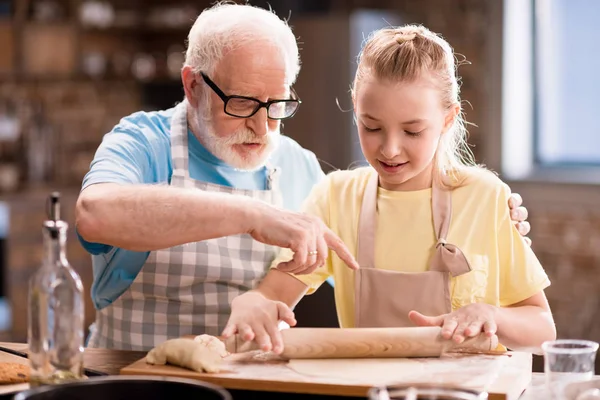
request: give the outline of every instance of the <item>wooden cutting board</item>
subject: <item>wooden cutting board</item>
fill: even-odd
[[[216,384],[228,389],[251,390],[298,393],[366,397],[369,389],[374,386],[395,383],[441,383],[488,391],[490,400],[510,400],[517,399],[532,381],[532,358],[530,353],[510,352],[504,355],[450,355],[439,358],[363,359],[331,359],[283,361],[256,351],[250,353],[234,354],[226,358],[220,373],[200,373],[175,366],[167,365],[147,365],[144,358],[120,370],[121,375],[149,375],[170,376],[196,379]]]
[[[19,384],[0,384],[0,394],[6,394],[13,393],[29,389],[29,383],[21,383]],[[0,362],[6,362],[17,363],[29,366],[29,359],[1,351],[0,352]]]

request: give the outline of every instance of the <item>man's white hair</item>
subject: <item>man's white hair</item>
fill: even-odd
[[[253,6],[224,2],[220,2],[205,10],[199,15],[191,29],[188,38],[188,46],[184,65],[189,66],[196,72],[201,71],[207,74],[213,74],[215,67],[222,58],[225,52],[255,41],[260,40],[273,44],[280,50],[285,59],[287,84],[292,85],[295,81],[300,69],[299,53],[295,36],[286,21],[282,20],[273,12]]]

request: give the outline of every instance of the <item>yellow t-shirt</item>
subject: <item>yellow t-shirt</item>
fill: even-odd
[[[461,249],[471,265],[472,272],[451,279],[451,300],[453,310],[475,302],[482,302],[498,306],[508,306],[527,299],[550,285],[550,281],[534,253],[517,231],[509,216],[508,200],[511,191],[497,176],[486,170],[472,168],[462,186],[454,189],[452,193],[452,218],[447,240]],[[422,272],[427,270],[436,243],[431,206],[431,189],[415,191],[389,191],[379,187],[377,199],[378,212],[375,245],[375,268],[408,272]],[[356,258],[358,223],[364,191],[370,175],[377,172],[369,167],[346,171],[338,171],[330,174],[315,187],[304,203],[303,212],[320,217],[330,229],[337,234]],[[333,276],[335,281],[335,299],[340,327],[354,327],[354,274],[333,251],[329,251],[326,264],[311,274],[294,276],[309,286],[309,294],[314,292],[328,277]],[[273,263],[273,267],[292,258],[292,251],[284,248]]]

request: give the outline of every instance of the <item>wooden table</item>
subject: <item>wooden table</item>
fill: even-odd
[[[87,370],[94,374],[103,375],[119,375],[120,370],[145,356],[146,352],[86,348],[84,354],[84,365]],[[531,386],[523,395],[520,400],[530,400],[539,399],[544,383],[543,374],[539,373],[533,373],[533,378]],[[14,343],[0,342],[0,347],[19,352],[26,353],[27,349],[27,344],[21,343]],[[254,396],[245,392],[239,392],[231,391],[234,399],[243,398],[269,398],[264,393]],[[303,398],[310,399],[333,399],[337,397],[329,396],[295,396],[291,394],[286,394],[285,399]],[[275,396],[281,396],[281,393],[274,393]],[[22,385],[21,388],[16,390],[22,390]]]
[[[85,348],[84,355],[84,367],[101,375],[119,375],[120,369],[144,357],[148,352],[134,351],[124,351],[103,349]],[[27,352],[27,344],[21,343],[14,343],[0,342],[0,346],[9,349],[25,353]]]

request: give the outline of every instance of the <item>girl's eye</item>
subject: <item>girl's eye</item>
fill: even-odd
[[[406,131],[405,129],[405,133],[410,136],[415,137],[421,136],[419,135],[424,131],[422,130],[418,132],[414,132]]]
[[[378,131],[381,129],[379,128],[371,128],[367,127],[364,123],[361,122],[362,125],[365,131],[369,132],[373,132]]]

